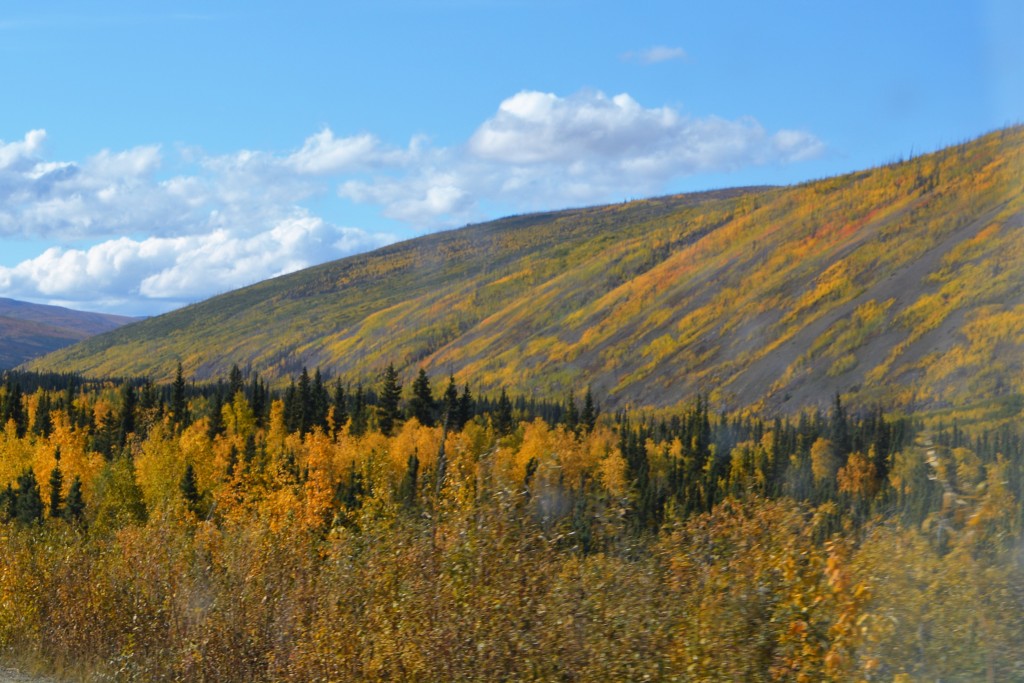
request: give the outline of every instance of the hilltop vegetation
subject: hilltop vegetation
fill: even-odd
[[[514,217],[421,238],[254,285],[78,344],[32,364],[31,368],[73,370],[93,376],[140,374],[167,381],[180,361],[189,375],[201,379],[223,375],[233,363],[281,384],[305,366],[318,366],[348,382],[369,382],[391,361],[406,382],[421,365],[437,380],[453,373],[460,383],[471,379],[478,394],[513,385],[525,392],[553,398],[590,385],[612,407],[678,407],[702,391],[720,408],[755,407],[788,414],[838,393],[857,403],[877,401],[910,409],[1006,401],[1024,392],[1024,194],[1019,190],[1024,162],[1024,128],[1017,126],[932,154],[875,169],[786,188],[753,188],[646,200],[611,206]]]

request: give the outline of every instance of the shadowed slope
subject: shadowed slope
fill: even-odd
[[[71,310],[63,307],[35,304],[0,297],[0,369],[12,368],[28,360],[67,346],[93,335],[109,331],[138,319],[121,316]]]

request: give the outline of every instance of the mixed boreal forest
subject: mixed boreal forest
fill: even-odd
[[[722,413],[702,394],[676,409],[649,412],[604,410],[602,395],[583,387],[557,401],[539,401],[511,386],[483,396],[450,376],[403,375],[390,365],[372,383],[352,385],[304,369],[279,388],[237,367],[216,381],[196,382],[179,368],[170,382],[8,372],[0,389],[0,659],[79,680],[210,681],[350,680],[995,681],[1024,680],[1023,449],[1021,407],[1001,421],[964,425],[937,414],[896,413],[831,397],[827,406],[769,419],[754,413]]]

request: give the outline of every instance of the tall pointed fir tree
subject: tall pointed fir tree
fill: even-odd
[[[201,495],[198,488],[195,472],[192,463],[187,463],[182,478],[179,483],[180,490],[187,509],[193,514],[200,515]]]
[[[79,522],[84,518],[85,505],[82,493],[82,483],[80,478],[77,474],[72,481],[68,493],[64,508],[65,517],[69,520]]]
[[[177,429],[181,429],[187,425],[188,421],[187,407],[185,391],[185,384],[182,365],[180,361],[177,364],[175,378],[172,386],[171,409],[173,422]]]
[[[429,427],[434,426],[434,418],[435,402],[433,398],[429,379],[424,369],[420,368],[418,375],[412,386],[412,396],[409,402],[409,410],[411,417],[415,418],[423,425]]]
[[[574,391],[570,390],[566,400],[563,421],[567,430],[574,432],[578,432],[579,426],[579,414],[574,395]]]
[[[63,516],[63,507],[64,503],[63,492],[63,476],[59,464],[59,447],[55,455],[57,463],[51,472],[49,480],[49,509],[51,518],[57,518]]]
[[[459,418],[459,398],[457,386],[453,375],[450,375],[449,382],[441,399],[442,409],[442,418],[444,421],[444,426],[449,430],[456,430],[456,424]]]
[[[390,436],[400,420],[399,405],[401,394],[401,386],[398,380],[398,374],[390,362],[382,377],[380,394],[377,408],[378,426],[382,434]]]
[[[598,408],[594,401],[590,387],[588,385],[584,398],[584,404],[580,418],[580,422],[582,427],[586,433],[591,432],[595,427],[598,414]]]
[[[475,401],[471,393],[468,383],[464,384],[462,393],[459,398],[458,405],[458,417],[456,427],[460,432],[472,418],[475,412]]]
[[[510,434],[515,427],[514,420],[512,403],[507,394],[506,390],[503,387],[501,392],[494,415],[492,419],[494,428],[497,434],[503,436]]]
[[[27,467],[17,479],[17,490],[15,508],[15,519],[24,524],[29,524],[43,520],[44,506],[38,482],[32,469]]]
[[[368,413],[365,394],[363,387],[361,383],[357,383],[356,389],[351,397],[351,404],[349,428],[349,433],[353,436],[360,436],[365,433],[368,425]]]

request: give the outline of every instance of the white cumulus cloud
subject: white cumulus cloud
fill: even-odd
[[[80,307],[109,307],[115,301],[119,311],[136,314],[166,310],[218,293],[314,265],[330,258],[338,258],[393,242],[394,236],[371,233],[358,229],[330,225],[318,217],[297,213],[260,232],[245,235],[223,228],[208,233],[173,237],[150,237],[139,240],[123,237],[105,241],[86,249],[49,248],[38,257],[24,261],[13,267],[0,267],[0,287],[6,295],[18,298],[44,298]]]
[[[515,212],[616,201],[626,197],[664,193],[674,179],[701,173],[720,173],[753,166],[794,163],[821,155],[825,145],[808,130],[767,130],[755,119],[694,116],[669,106],[645,106],[626,93],[612,95],[586,90],[569,96],[526,90],[509,97],[459,145],[437,147],[421,134],[404,146],[389,144],[370,132],[340,136],[326,126],[286,152],[250,149],[212,156],[197,148],[142,145],[123,150],[105,149],[83,160],[50,159],[45,156],[46,130],[33,130],[11,143],[0,140],[0,239],[22,239],[53,244],[33,258],[0,267],[0,295],[136,314],[159,311],[257,281],[395,241],[394,234],[336,225],[309,208],[335,202],[335,212],[361,203],[417,232]],[[680,48],[654,48],[636,55],[636,60],[659,61],[684,57]]]
[[[518,211],[609,201],[662,192],[673,179],[704,173],[722,173],[759,165],[785,164],[821,155],[825,145],[810,132],[787,130],[770,133],[754,118],[693,117],[670,107],[645,107],[625,92],[611,97],[599,92],[583,92],[567,97],[536,91],[523,91],[503,101],[494,115],[481,123],[463,148],[434,156],[429,164],[412,165],[400,173],[383,174],[370,178],[342,182],[339,194],[353,201],[378,205],[390,216],[427,226],[478,218],[481,203],[495,202]]]

